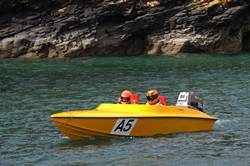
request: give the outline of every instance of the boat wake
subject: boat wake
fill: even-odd
[[[216,121],[214,126],[215,130],[222,130],[223,129],[224,130],[226,128],[230,128],[230,126],[231,126],[238,123],[240,121],[236,119],[220,119]]]

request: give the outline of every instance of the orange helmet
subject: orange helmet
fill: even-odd
[[[151,105],[153,105],[157,103],[158,101],[159,103],[159,94],[157,90],[148,90],[146,94],[147,102]]]
[[[132,92],[128,91],[129,90],[125,90],[121,93],[120,98],[120,103],[123,104],[130,104],[131,102],[131,100]]]

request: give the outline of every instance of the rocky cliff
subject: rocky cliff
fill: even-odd
[[[41,1],[33,0],[1,0],[0,5],[0,58],[21,57],[44,58],[92,56],[107,55],[133,55],[138,54],[161,55],[173,55],[182,52],[188,52],[220,53],[237,53],[243,51],[250,51],[250,3],[246,0],[94,0],[45,0]]]

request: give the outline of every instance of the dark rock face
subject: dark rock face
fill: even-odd
[[[79,0],[45,0],[41,1],[31,0],[1,0],[0,5],[0,58],[21,57],[42,58],[73,57],[100,55],[133,55],[140,54],[159,55],[163,54],[170,55],[176,54],[182,52],[226,53],[235,53],[243,51],[250,51],[250,3],[246,0],[179,0],[94,0],[83,1]]]

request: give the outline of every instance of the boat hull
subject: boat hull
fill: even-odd
[[[79,140],[85,138],[89,138],[98,136],[111,137],[123,137],[152,136],[160,134],[167,134],[185,132],[208,131],[213,129],[213,125],[217,118],[200,111],[191,108],[171,106],[157,106],[139,105],[135,104],[131,105],[113,104],[102,104],[94,110],[85,110],[66,112],[59,113],[51,115],[52,120],[53,120],[62,133],[74,140]]]
[[[162,117],[154,118],[146,117],[148,118],[69,118],[71,119],[63,118],[54,118],[53,120],[62,133],[74,140],[79,140],[84,138],[97,137],[95,136],[113,137],[130,136],[134,137],[139,136],[153,136],[159,134],[167,134],[187,132],[207,131],[212,130],[215,120],[208,119],[188,118],[182,118],[174,117],[170,118],[166,117],[166,118]],[[135,125],[130,128],[129,121],[130,119],[131,125]]]

